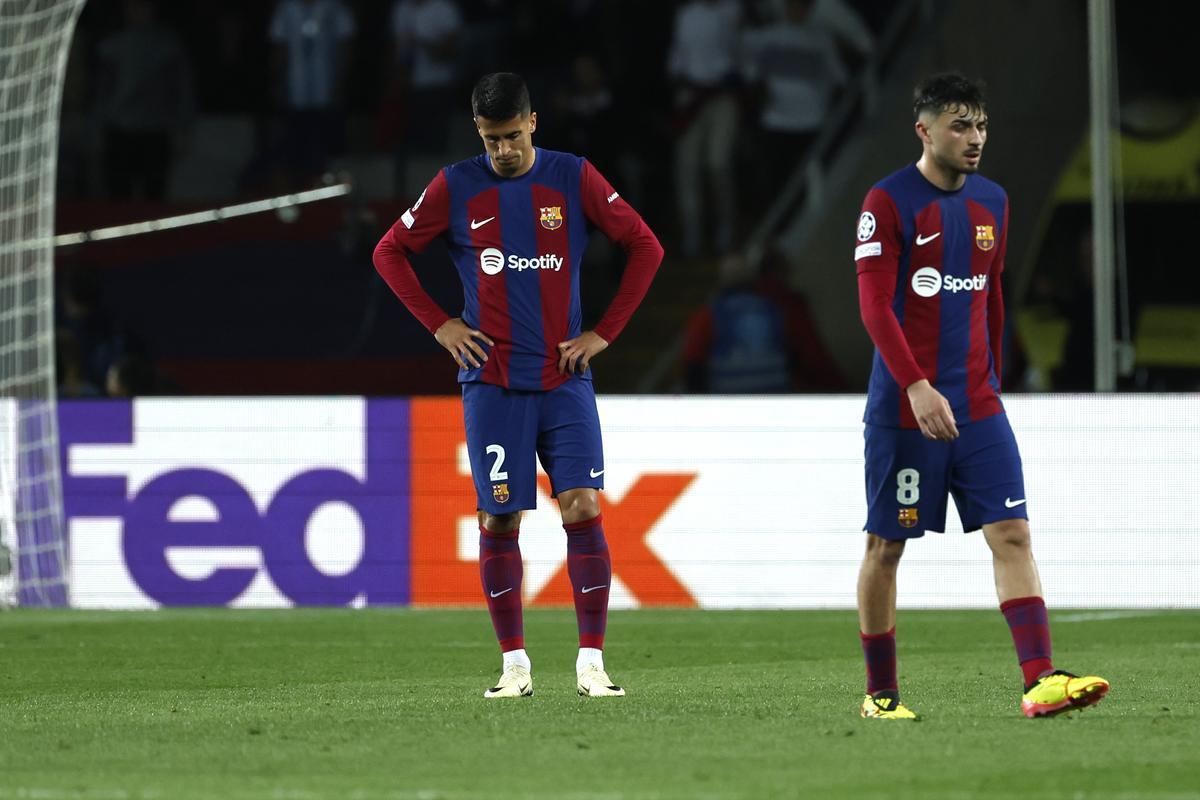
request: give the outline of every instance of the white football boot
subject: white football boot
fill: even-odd
[[[517,664],[512,664],[504,669],[496,685],[483,693],[485,698],[496,698],[530,696],[534,694],[532,678],[529,669]]]
[[[597,697],[622,697],[626,694],[623,688],[614,684],[603,668],[595,664],[587,664],[577,675],[577,691],[580,696]]]

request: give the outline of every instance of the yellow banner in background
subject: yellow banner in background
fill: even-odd
[[[1126,202],[1164,202],[1200,199],[1200,114],[1192,113],[1190,122],[1162,135],[1142,135],[1123,132],[1119,138],[1121,158],[1120,167]],[[1063,173],[1053,197],[1057,203],[1076,202],[1091,202],[1091,134],[1085,136]]]

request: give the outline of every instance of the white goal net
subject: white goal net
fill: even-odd
[[[63,77],[74,24],[85,0],[0,0],[0,601],[32,606],[68,605],[68,569],[60,482],[53,354],[53,249],[56,158]]]

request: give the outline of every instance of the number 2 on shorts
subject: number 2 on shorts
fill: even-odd
[[[912,468],[907,468],[897,471],[897,501],[903,505],[912,505],[917,503],[920,497],[919,484],[919,472]]]
[[[496,458],[489,473],[489,480],[493,482],[507,480],[508,478],[508,473],[502,469],[505,459],[505,452],[504,447],[498,444],[491,444],[486,447],[486,453],[490,455],[494,454]]]

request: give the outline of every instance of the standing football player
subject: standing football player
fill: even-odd
[[[598,502],[605,470],[599,421],[589,363],[618,336],[645,295],[664,253],[658,241],[642,219],[587,160],[577,156],[534,147],[531,139],[538,123],[523,78],[510,72],[483,76],[472,92],[472,112],[486,153],[443,168],[377,246],[373,262],[392,290],[458,363],[470,464],[477,495],[481,582],[503,657],[501,678],[483,696],[490,698],[533,695],[531,664],[525,649],[522,612],[522,562],[518,540],[522,510],[536,507],[536,459],[540,459],[558,501],[567,538],[567,568],[574,591],[580,646],[576,667],[578,694],[594,697],[623,696],[625,692],[608,678],[602,657],[612,570]],[[628,262],[614,300],[593,330],[582,331],[579,269],[589,235],[595,227],[628,252]],[[461,317],[451,318],[422,288],[408,260],[439,236],[444,239],[463,286],[465,304]]]
[[[1106,693],[1110,684],[1100,677],[1081,677],[1053,668],[1047,613],[1031,546],[1020,453],[1000,399],[1001,345],[1004,312],[1001,288],[1009,220],[1007,195],[999,185],[977,174],[988,131],[988,114],[982,86],[954,73],[930,76],[915,89],[915,131],[923,146],[921,159],[877,183],[867,194],[857,226],[856,259],[861,317],[876,347],[865,415],[867,546],[858,581],[858,607],[868,683],[860,715],[880,719],[916,719],[916,715],[901,703],[897,680],[895,635],[896,573],[907,540],[944,530],[948,494],[953,497],[966,532],[980,530],[991,550],[1000,608],[1010,628],[1025,682],[1020,707],[1027,717],[1047,716],[1097,703]]]

